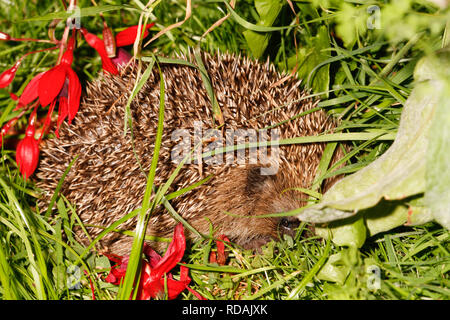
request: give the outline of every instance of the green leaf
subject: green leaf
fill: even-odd
[[[260,19],[256,25],[261,26],[271,27],[275,21],[279,14],[283,6],[282,2],[278,0],[255,0],[255,7]],[[259,33],[252,30],[245,30],[243,34],[252,53],[253,57],[257,59],[261,57],[265,50],[269,42],[270,37],[270,33]]]
[[[316,227],[316,234],[326,239],[328,238],[328,231],[331,231],[332,240],[336,245],[341,246],[346,246],[358,248],[362,247],[366,239],[367,230],[364,223],[364,219],[360,215],[341,220],[331,222],[327,228]]]
[[[134,86],[127,101],[125,108],[124,131],[124,137],[127,133],[128,127],[129,125],[131,131],[132,129],[131,104],[133,100],[151,76],[155,59],[151,59],[147,67],[141,77],[140,72],[140,65],[138,70],[138,72]]]
[[[336,19],[337,21],[336,32],[339,37],[343,40],[346,47],[351,48],[356,40],[358,35],[363,34],[367,31],[367,25],[368,17],[367,10],[367,5],[363,6],[356,7],[352,4],[345,2],[341,2],[341,6]]]
[[[336,282],[341,285],[343,285],[350,271],[349,267],[343,262],[343,251],[339,251],[339,252],[330,256],[325,264],[317,275],[318,280],[322,280]]]
[[[428,136],[429,140],[426,161],[426,190],[424,198],[425,206],[429,208],[433,216],[437,221],[448,229],[450,229],[450,159],[449,155],[450,147],[450,81],[446,77],[445,87],[435,110],[435,113]]]
[[[270,34],[266,33],[258,33],[251,30],[247,30],[243,32],[244,37],[246,40],[247,44],[251,51],[253,57],[256,59],[260,58],[263,54],[269,42],[270,36]]]
[[[411,223],[430,220],[428,211],[430,209],[434,218],[448,228],[450,216],[448,211],[450,200],[448,188],[450,184],[450,177],[448,168],[449,158],[448,154],[450,137],[449,128],[449,88],[447,76],[450,71],[450,50],[446,49],[438,54],[438,59],[432,56],[422,59],[417,65],[415,71],[415,86],[404,106],[397,135],[393,144],[383,155],[366,167],[336,183],[323,197],[321,202],[304,210],[297,216],[300,220],[320,223],[343,219],[354,216],[359,211],[364,218],[370,235],[388,230],[407,222]],[[416,207],[411,211],[404,199],[425,192],[425,208]],[[332,238],[339,243],[348,236],[345,241],[358,243],[361,239],[359,233],[354,233],[355,229],[350,225],[347,235],[336,236],[336,229]],[[381,206],[373,208],[383,199],[390,201],[397,200],[388,204],[388,211]],[[417,214],[426,215],[423,217],[416,217]],[[360,210],[371,209],[365,213]],[[356,221],[350,221],[352,225]]]
[[[328,239],[323,255],[322,256],[303,278],[299,285],[296,286],[289,294],[287,298],[287,300],[291,300],[297,297],[298,297],[299,293],[304,290],[306,286],[313,278],[319,271],[326,261],[329,255],[331,247],[331,243]]]
[[[382,232],[384,232],[403,224],[408,221],[408,206],[402,201],[381,201],[378,205],[363,211],[367,227],[371,236],[372,235]]]
[[[79,155],[76,155],[69,165],[66,169],[58,182],[57,186],[55,189],[54,193],[51,198],[46,212],[44,216],[49,217],[53,208],[53,206],[55,202],[63,183],[65,178],[69,172],[71,168],[75,162],[78,158]]]
[[[212,112],[215,120],[219,122],[220,125],[224,124],[223,115],[214,92],[213,86],[210,78],[202,60],[199,45],[194,50],[194,56],[198,66],[198,71],[199,69],[202,79],[203,83],[210,99],[211,103]]]
[[[270,27],[254,24],[247,21],[238,15],[228,3],[227,1],[223,1],[231,15],[236,21],[239,24],[246,29],[252,30],[258,32],[269,32],[282,30],[287,29],[295,28],[297,25],[293,25],[280,27]]]
[[[321,64],[330,58],[329,54],[324,50],[330,47],[328,30],[326,26],[321,26],[318,30],[316,35],[315,35],[309,39],[310,45],[300,48],[297,54],[295,54],[288,59],[288,65],[289,69],[293,69],[297,63],[300,64],[297,72],[300,79],[307,79],[312,72],[315,71],[312,76],[312,81],[308,81],[307,85],[308,85],[312,88],[314,93],[323,92],[327,92],[328,90],[330,79],[329,72],[330,68],[330,64]],[[323,96],[328,97],[328,93]],[[315,67],[320,66],[318,69]]]
[[[272,26],[278,16],[283,6],[284,2],[285,1],[275,0],[255,0],[255,7],[260,17],[260,23],[265,26]]]

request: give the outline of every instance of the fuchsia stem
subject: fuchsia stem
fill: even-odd
[[[68,18],[66,21],[66,26],[61,40],[60,41],[60,51],[58,59],[58,64],[60,63],[64,52],[67,46],[67,43],[69,35],[70,29],[68,25],[68,21],[72,18]],[[70,0],[69,6],[66,8],[69,9],[74,8],[76,5],[76,0]]]
[[[29,54],[34,53],[41,52],[47,50],[54,50],[59,48],[60,50],[58,59],[58,63],[60,62],[63,54],[67,46],[67,42],[70,30],[70,29],[66,22],[66,26],[61,40],[38,39],[30,38],[13,38],[8,34],[0,31],[0,40],[9,41],[24,41],[29,42],[50,43],[58,45],[52,48],[44,49],[31,52],[24,55],[24,57]],[[70,0],[70,4],[69,4],[68,8],[72,8],[76,6],[76,0]],[[63,5],[67,8],[64,2]],[[72,18],[68,18],[67,21],[70,19]]]
[[[22,60],[27,56],[31,54],[42,52],[44,51],[55,50],[59,48],[59,46],[54,46],[56,47],[53,47],[42,49],[37,50],[29,52],[23,55],[20,59],[21,60]]]
[[[9,34],[0,31],[0,40],[9,41],[22,41],[33,42],[52,43],[57,44],[58,42],[58,41],[42,39],[26,38],[14,38],[9,35]]]
[[[7,40],[12,41],[22,41],[33,42],[50,43],[56,44],[59,42],[57,41],[49,40],[45,39],[41,39],[25,38],[13,38],[11,37]]]
[[[51,121],[51,117],[53,113],[56,103],[56,99],[50,104],[46,119],[42,128],[42,130],[38,140],[38,143],[40,143],[45,131],[50,125]]]
[[[37,116],[37,109],[38,105],[36,102],[33,106],[34,108],[31,114],[30,113],[29,123],[28,125],[30,126],[35,124]]]

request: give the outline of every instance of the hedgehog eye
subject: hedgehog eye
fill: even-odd
[[[280,229],[281,234],[287,234],[293,237],[295,237],[296,231],[300,224],[300,222],[297,218],[291,217],[285,217],[280,219],[279,223]]]
[[[282,218],[280,222],[280,226],[287,228],[289,227],[290,223],[288,219],[284,218]]]

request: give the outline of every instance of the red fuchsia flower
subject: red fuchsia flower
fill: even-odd
[[[54,50],[58,48],[56,47],[50,47],[52,48],[47,48],[30,52],[29,52],[24,55],[9,69],[0,74],[0,88],[4,88],[6,87],[12,82],[21,63],[28,55],[49,50]],[[11,40],[14,41],[41,41],[41,40],[24,38],[13,38],[9,35],[7,33],[1,32],[0,33],[0,40],[7,41]],[[50,42],[52,41],[46,40],[42,40],[43,42]]]
[[[184,266],[180,266],[180,280],[175,280],[170,272],[181,260],[184,254],[185,248],[185,238],[182,224],[178,224],[175,229],[173,239],[163,257],[159,256],[153,249],[144,243],[143,251],[148,260],[142,260],[142,265],[140,282],[138,287],[137,300],[147,300],[151,298],[162,297],[165,291],[165,280],[167,283],[167,291],[168,299],[175,299],[183,290],[187,289],[200,299],[204,299],[198,293],[188,287],[191,280],[188,274],[188,268]],[[107,255],[109,259],[117,263],[117,265],[113,267],[105,280],[110,283],[118,285],[125,276],[129,258],[129,256],[122,257],[111,255]]]
[[[98,52],[102,61],[102,66],[103,70],[112,74],[117,75],[118,71],[116,67],[108,56],[104,43],[100,38],[93,34],[88,32],[85,28],[81,28],[81,31],[87,43]]]
[[[36,109],[39,101],[43,108],[49,106],[46,118],[38,140],[31,136],[31,132],[36,133],[34,120],[30,121],[25,138],[18,145],[16,158],[21,172],[27,178],[33,173],[37,165],[39,154],[38,144],[44,134],[50,126],[52,114],[56,105],[58,105],[58,116],[56,133],[59,137],[59,127],[67,117],[70,125],[79,108],[81,92],[81,86],[78,76],[71,67],[77,30],[73,30],[71,38],[67,40],[70,30],[66,26],[63,38],[58,40],[52,35],[49,39],[13,38],[8,34],[0,31],[0,41],[30,41],[55,44],[55,47],[41,49],[27,53],[22,57],[10,68],[0,74],[0,88],[4,88],[11,84],[23,59],[30,54],[51,50],[64,50],[66,41],[68,46],[62,55],[58,64],[47,71],[38,74],[28,83],[20,97],[10,92],[11,99],[18,101],[17,110],[22,109],[20,117],[33,107],[32,117],[36,117]],[[133,44],[138,34],[138,25],[128,28],[118,33],[115,38],[112,32],[104,22],[103,41],[83,28],[80,30],[89,45],[96,49],[101,56],[103,69],[107,72],[117,75],[118,71],[116,66],[130,60],[131,56],[124,50],[115,48]],[[18,117],[1,128],[0,143]],[[155,24],[151,23],[145,26],[142,34],[145,38],[149,33],[148,29]],[[34,102],[32,106],[26,106]]]
[[[104,25],[102,33],[103,35],[103,40],[106,51],[107,54],[109,58],[114,58],[116,54],[116,46],[115,41],[112,30],[108,27],[105,21],[104,20]]]
[[[132,26],[118,33],[113,42],[112,39],[110,30],[104,28],[103,34],[108,36],[103,40],[93,34],[88,32],[85,28],[81,28],[81,31],[87,43],[98,52],[102,61],[102,66],[103,70],[112,74],[117,75],[118,73],[117,67],[115,66],[127,61],[132,57],[123,50],[119,48],[125,46],[133,44],[135,41],[137,36],[138,26]],[[155,23],[151,23],[146,25],[143,37],[144,39],[149,33],[148,29],[152,27]],[[107,52],[116,49],[116,58],[110,58],[111,54]],[[106,41],[108,46],[104,45]]]
[[[58,97],[59,93],[60,95],[67,78],[68,82],[68,92],[67,96],[69,109],[68,115],[70,124],[78,110],[81,93],[81,86],[78,77],[71,67],[73,59],[73,54],[75,38],[73,36],[69,41],[67,49],[63,55],[59,64],[44,73],[40,78],[38,86],[38,93],[40,102],[43,107],[48,105]]]
[[[18,165],[19,169],[21,173],[26,180],[34,172],[37,166],[39,157],[39,150],[38,141],[34,138],[35,132],[35,115],[31,115],[31,120],[26,130],[25,134],[25,138],[19,142],[17,146],[16,153],[16,161]]]
[[[19,103],[16,109],[25,106],[38,98],[43,108],[50,104],[50,109],[53,109],[57,101],[59,102],[58,125],[56,132],[57,136],[60,124],[68,117],[69,125],[78,111],[80,102],[81,92],[81,85],[78,77],[71,67],[73,59],[73,54],[75,39],[73,36],[69,41],[67,49],[64,53],[59,64],[47,71],[38,74],[28,83],[19,99]],[[46,125],[49,125],[51,114],[49,111]],[[64,90],[66,84],[68,90]]]

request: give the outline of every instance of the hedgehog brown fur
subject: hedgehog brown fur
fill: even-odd
[[[60,192],[76,206],[77,212],[93,239],[103,230],[88,225],[100,225],[106,227],[133,210],[141,206],[154,149],[158,120],[160,81],[158,68],[154,68],[151,75],[131,104],[133,138],[129,131],[124,137],[124,110],[136,78],[136,67],[123,69],[120,77],[108,76],[89,84],[74,123],[70,126],[62,125],[59,139],[48,139],[42,144],[41,161],[36,176],[38,185],[45,193],[39,204],[44,208],[53,194],[59,180],[73,158],[79,156],[64,181]],[[172,207],[200,233],[209,234],[210,222],[218,234],[224,234],[236,243],[248,248],[257,247],[278,236],[284,227],[290,233],[293,219],[284,219],[280,229],[280,217],[253,218],[258,215],[288,211],[304,205],[306,195],[288,188],[310,187],[325,146],[323,143],[280,145],[280,165],[276,175],[261,175],[259,164],[243,164],[213,165],[203,162],[199,164],[185,164],[171,185],[168,192],[180,190],[212,174],[211,179],[187,193],[170,200]],[[227,54],[212,56],[205,54],[203,59],[225,122],[222,128],[260,129],[286,121],[278,127],[282,138],[316,135],[333,129],[335,125],[321,109],[300,117],[298,115],[317,106],[317,101],[307,98],[307,93],[300,88],[300,81],[292,77],[281,81],[286,75],[279,74],[269,62],[264,64]],[[164,130],[155,181],[156,186],[162,185],[177,166],[170,158],[175,142],[171,140],[171,132],[181,128],[192,129],[195,121],[201,121],[204,130],[213,127],[211,103],[197,68],[174,64],[161,64],[165,86]],[[161,205],[149,220],[147,234],[163,237],[170,237],[176,222]],[[122,255],[130,250],[132,237],[110,231],[100,242],[102,247]],[[131,219],[119,225],[119,229],[134,230],[136,219]],[[78,239],[88,245],[88,238],[77,228]],[[234,217],[226,212],[252,218]],[[328,180],[324,189],[328,188],[334,181]],[[195,237],[188,232],[187,237]]]

